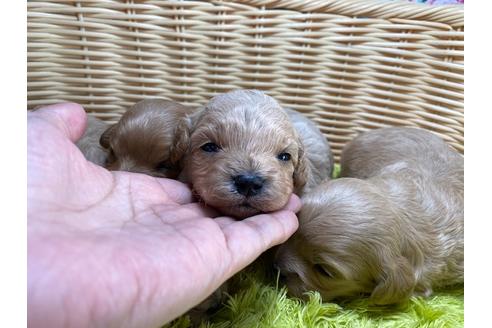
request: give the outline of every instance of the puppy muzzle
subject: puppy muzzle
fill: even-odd
[[[238,175],[231,177],[236,191],[240,194],[247,197],[255,196],[261,193],[263,189],[266,180],[262,177],[256,174],[252,173],[248,173],[244,174]]]

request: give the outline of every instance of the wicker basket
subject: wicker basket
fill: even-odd
[[[436,132],[458,150],[463,153],[464,112],[463,107],[464,14],[462,6],[443,6],[433,7],[397,1],[351,0],[309,0],[179,1],[105,1],[28,1],[28,107],[63,101],[77,102],[100,118],[113,122],[132,104],[147,97],[163,97],[187,104],[202,105],[215,94],[239,88],[254,88],[264,90],[282,103],[303,113],[314,120],[329,139],[337,157],[345,143],[360,131],[390,125],[418,126]]]

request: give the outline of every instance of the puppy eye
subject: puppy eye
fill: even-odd
[[[173,170],[173,165],[167,161],[163,161],[159,163],[158,163],[156,167],[157,170]]]
[[[291,155],[288,153],[280,153],[277,157],[279,160],[284,161],[289,161],[291,159]]]
[[[323,265],[319,264],[315,264],[313,267],[315,271],[321,275],[326,277],[329,278],[333,278],[333,276]]]
[[[205,144],[200,147],[203,151],[208,152],[217,152],[221,149],[220,148],[217,144],[213,143],[210,142]]]

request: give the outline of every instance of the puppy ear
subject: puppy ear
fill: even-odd
[[[304,187],[306,185],[308,176],[308,164],[304,150],[303,142],[298,138],[298,143],[299,147],[297,164],[294,170],[293,178],[294,182],[294,192],[299,195],[301,195]]]
[[[115,130],[116,124],[112,124],[101,136],[99,142],[102,147],[106,149],[110,148],[110,141],[113,135]]]
[[[178,163],[184,156],[188,150],[189,146],[193,123],[193,115],[189,115],[181,119],[180,119],[175,129],[173,143],[170,150],[170,159],[172,163]]]
[[[416,283],[414,273],[408,260],[402,257],[398,257],[390,262],[386,263],[381,274],[379,282],[373,291],[370,298],[372,302],[379,305],[383,305],[397,303],[407,300],[412,294]]]

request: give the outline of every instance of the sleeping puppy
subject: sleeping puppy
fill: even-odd
[[[274,99],[259,91],[253,90],[238,90],[216,96],[211,101],[188,120],[183,122],[178,132],[182,145],[188,144],[189,148],[184,156],[183,180],[190,183],[199,198],[205,203],[219,210],[222,214],[243,218],[263,212],[268,212],[280,209],[286,204],[291,193],[295,192],[299,194],[330,177],[333,163],[331,152],[327,142],[315,125],[301,115],[294,112],[284,110]]]
[[[122,115],[118,123],[108,128],[101,136],[100,143],[109,153],[106,165],[107,169],[142,173],[157,177],[176,178],[180,171],[180,162],[173,154],[183,152],[179,150],[180,145],[176,143],[176,129],[178,122],[193,111],[193,109],[175,102],[161,99],[146,99],[137,103]]]
[[[101,136],[100,143],[110,154],[105,166],[111,170],[119,170],[146,174],[156,177],[175,178],[179,175],[180,169],[179,158],[175,154],[184,152],[179,147],[186,147],[181,145],[176,137],[178,122],[193,112],[192,108],[184,106],[176,102],[159,99],[147,99],[137,103],[122,115],[118,123],[108,128]],[[198,326],[200,322],[208,317],[208,313],[215,309],[225,298],[228,287],[226,282],[201,303],[188,312],[193,326]]]
[[[76,143],[77,146],[81,152],[82,152],[86,159],[100,166],[104,166],[106,162],[108,155],[108,151],[99,144],[99,140],[101,136],[106,130],[108,128],[108,124],[101,120],[91,115],[87,115],[87,125],[86,130],[83,135]]]
[[[303,197],[303,206],[299,214],[299,228],[292,238],[280,247],[276,255],[276,264],[285,278],[289,293],[301,298],[307,290],[319,291],[324,301],[368,293],[375,304],[392,304],[405,300],[414,294],[428,296],[432,294],[433,289],[463,282],[464,269],[463,212],[463,157],[436,136],[426,131],[408,128],[386,128],[364,133],[347,145],[342,154],[342,171],[345,176],[353,176],[325,182]]]

